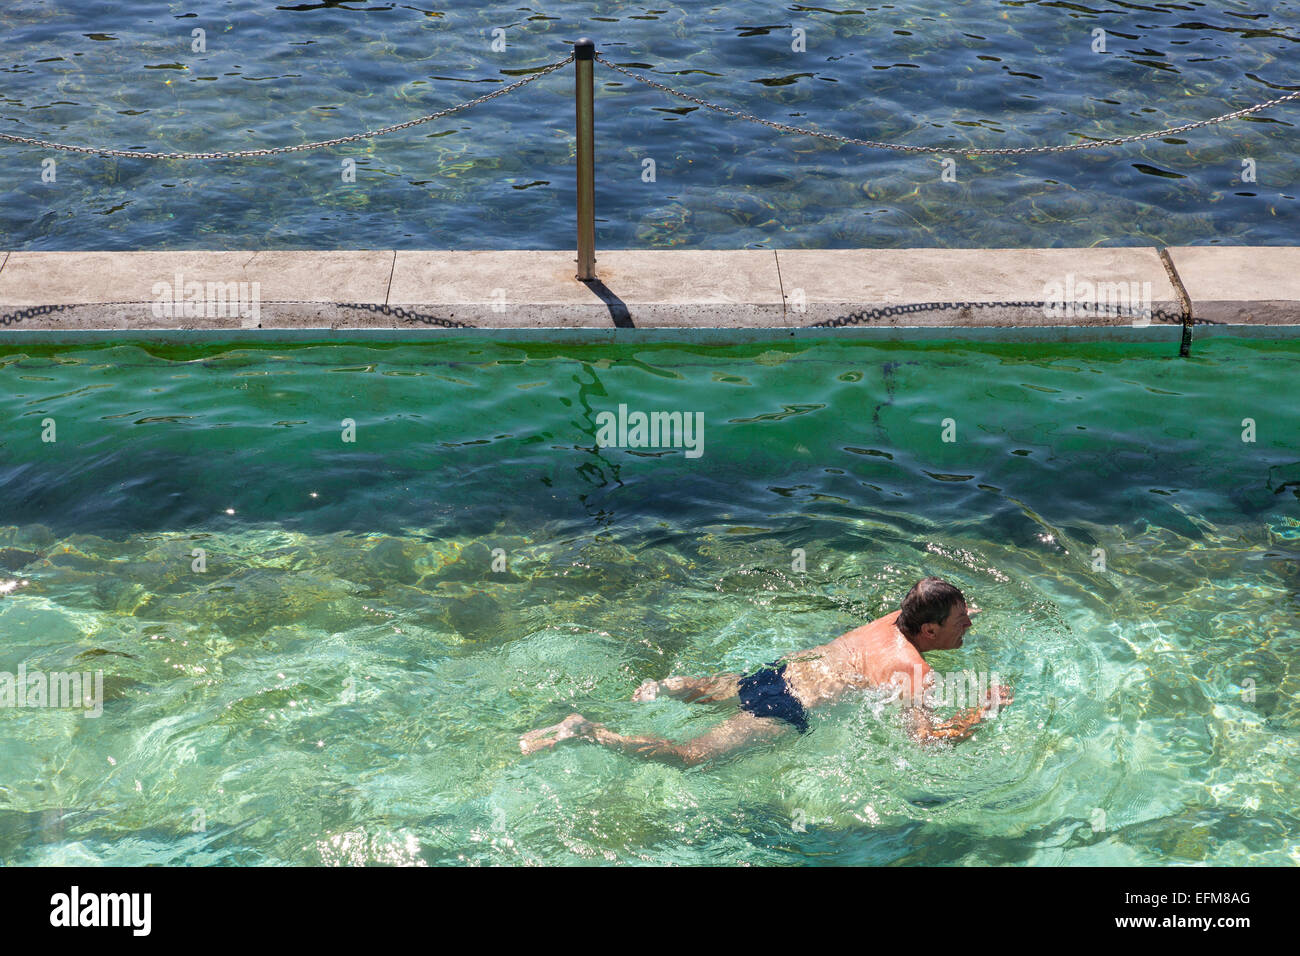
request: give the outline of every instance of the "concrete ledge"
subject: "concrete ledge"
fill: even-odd
[[[263,297],[324,302],[385,302],[394,257],[393,251],[257,252],[223,251],[181,251],[173,252],[12,252],[0,267],[0,307],[156,301],[155,284],[175,285],[179,273],[185,282],[258,282]]]
[[[727,329],[800,330],[829,325],[833,334],[861,328],[923,329],[1032,328],[1100,328],[1141,331],[1142,317],[1113,311],[1114,296],[1134,294],[1155,313],[1149,323],[1167,333],[1182,332],[1180,295],[1154,248],[987,250],[671,250],[598,252],[598,282],[577,282],[571,252],[306,251],[302,252],[0,252],[0,336],[21,331],[156,332],[170,330],[241,332],[249,330],[425,330],[474,328],[488,330],[684,330]],[[1170,251],[1198,321],[1300,327],[1300,247],[1181,247]],[[256,292],[257,308],[241,311],[224,298]],[[1054,300],[1081,307],[1051,315],[1044,304]],[[186,300],[195,289],[200,312],[186,312]]]
[[[1193,247],[1172,247],[1167,251],[1192,302],[1194,321],[1224,324],[1243,324],[1290,325],[1300,322],[1300,247],[1197,246]]]
[[[1134,317],[1102,311],[1061,309],[1061,315],[1048,315],[1041,303],[1058,295],[1063,301],[1085,305],[1089,300],[1104,304],[1113,293],[1149,295],[1150,321],[1181,324],[1181,311],[1176,292],[1155,248],[991,249],[989,250],[944,249],[780,251],[777,255],[789,311],[806,308],[806,324],[848,318],[861,322],[902,326],[1059,326],[1134,325]],[[927,304],[933,306],[901,314],[889,310]],[[953,308],[937,308],[942,302],[955,304]]]
[[[771,251],[606,251],[597,256],[598,283],[577,282],[575,256],[568,252],[433,252],[397,251],[389,304],[483,325],[529,328],[662,327],[698,328],[722,325],[784,327],[784,310],[775,253]]]

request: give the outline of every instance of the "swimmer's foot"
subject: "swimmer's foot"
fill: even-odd
[[[525,755],[548,748],[565,739],[588,736],[595,726],[580,714],[570,715],[555,725],[531,731],[522,735],[519,742],[521,751]]]
[[[671,676],[656,682],[658,695],[679,699],[689,696],[696,692],[695,681],[691,678],[676,676]],[[642,699],[654,699],[652,698],[638,698]]]
[[[639,702],[654,700],[661,696],[676,698],[681,698],[691,693],[694,689],[691,679],[678,676],[670,676],[660,681],[646,680],[639,686],[632,699]]]

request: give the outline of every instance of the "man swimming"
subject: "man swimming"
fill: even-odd
[[[738,702],[742,712],[702,736],[679,744],[657,737],[620,735],[575,713],[552,726],[527,733],[520,738],[520,750],[527,755],[567,739],[580,739],[663,762],[686,766],[698,764],[761,741],[777,737],[793,727],[802,733],[807,731],[807,710],[831,703],[854,689],[888,688],[901,697],[908,732],[917,740],[965,740],[982,720],[1013,700],[1009,687],[991,686],[979,706],[937,723],[925,702],[925,692],[934,682],[933,671],[920,656],[926,652],[962,647],[964,632],[972,625],[962,591],[939,578],[928,577],[913,585],[898,610],[848,632],[833,641],[767,666],[750,675],[720,674],[705,678],[679,677],[645,681],[634,694],[633,700],[651,700],[662,694],[689,702]]]

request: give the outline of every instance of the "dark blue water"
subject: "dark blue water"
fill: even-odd
[[[398,123],[482,94],[565,56],[578,35],[590,34],[609,58],[699,96],[777,120],[865,138],[963,148],[1042,145],[1143,132],[1222,114],[1296,89],[1300,9],[1294,1],[1237,3],[920,2],[818,7],[745,1],[707,7],[621,3],[463,3],[449,10],[380,2],[178,4],[52,1],[7,3],[0,10],[0,130],[70,143],[156,150],[240,149],[307,142]],[[597,65],[598,241],[604,247],[1058,246],[1214,243],[1288,244],[1297,241],[1300,152],[1296,147],[1297,100],[1234,122],[1136,145],[1029,157],[965,157],[956,151],[956,182],[941,182],[942,159],[840,146],[720,117],[629,81]],[[7,174],[0,184],[0,244],[9,249],[259,248],[567,248],[573,244],[572,68],[474,110],[380,139],[287,156],[210,163],[109,159],[58,152],[55,183],[40,178],[45,150],[2,143]],[[356,160],[356,183],[341,181],[346,158]],[[192,50],[194,29],[205,30],[205,52]],[[1106,52],[1092,52],[1097,29],[1105,31]],[[644,160],[655,161],[655,182],[643,181]],[[1243,181],[1243,160],[1253,161],[1256,182]],[[793,51],[795,28],[804,30],[806,50]],[[505,50],[491,48],[496,29],[504,30]]]

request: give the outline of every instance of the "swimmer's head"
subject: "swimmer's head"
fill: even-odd
[[[904,599],[896,624],[905,637],[920,651],[950,649],[961,647],[964,633],[971,625],[965,598],[958,588],[937,577],[927,577],[913,586]]]

